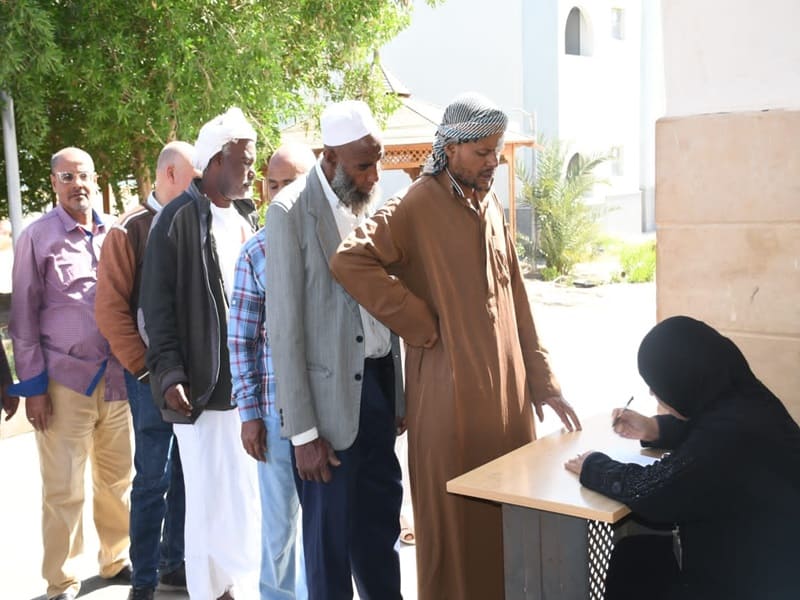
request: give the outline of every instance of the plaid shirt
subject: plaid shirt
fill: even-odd
[[[275,380],[266,330],[266,314],[265,247],[264,232],[262,228],[244,244],[236,264],[233,289],[229,313],[228,338],[233,394],[242,422],[264,417],[272,413],[275,399]]]

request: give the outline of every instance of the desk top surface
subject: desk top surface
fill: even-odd
[[[557,432],[541,438],[486,464],[449,481],[447,485],[448,492],[519,506],[548,511],[582,518],[614,523],[631,511],[623,504],[581,486],[578,476],[565,469],[564,464],[568,459],[590,450],[601,451],[618,460],[626,462],[639,462],[657,454],[649,450],[642,450],[638,442],[621,438],[612,431],[609,415],[596,415],[582,421],[583,430],[576,432]]]

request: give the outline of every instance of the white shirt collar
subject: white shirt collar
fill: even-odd
[[[332,209],[334,210],[339,206],[340,202],[339,198],[332,189],[322,168],[322,156],[315,165],[316,171],[326,198],[330,204]]]
[[[161,211],[163,207],[156,199],[153,191],[151,191],[147,199],[147,205],[151,208],[157,213]]]

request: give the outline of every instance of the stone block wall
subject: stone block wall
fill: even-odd
[[[732,338],[745,353],[755,373],[784,401],[794,418],[800,422],[800,110],[769,110],[671,117],[662,119],[656,125],[656,214],[658,253],[657,286],[658,321],[675,314],[686,314],[704,320]]]

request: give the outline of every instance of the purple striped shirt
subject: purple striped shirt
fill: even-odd
[[[81,394],[91,394],[101,374],[106,379],[105,400],[124,400],[126,396],[121,366],[111,354],[108,343],[99,332],[94,316],[97,265],[107,228],[94,211],[92,232],[88,234],[60,205],[29,225],[21,234],[15,249],[9,331],[13,344],[16,369],[22,385],[33,380],[40,382],[42,374]],[[36,388],[31,394],[45,392]]]

